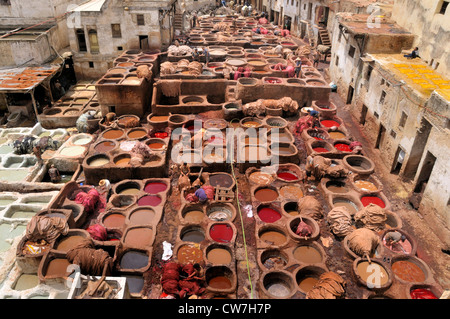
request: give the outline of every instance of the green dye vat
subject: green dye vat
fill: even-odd
[[[11,146],[7,145],[1,145],[0,148],[0,154],[8,154],[13,152],[13,148]]]
[[[6,181],[13,182],[20,181],[24,180],[29,173],[28,170],[1,170],[0,173],[0,181]]]
[[[4,224],[0,224],[0,252],[4,252],[8,250],[11,246],[10,241],[11,240],[18,236],[22,236],[24,232],[26,229],[26,225],[18,225],[17,227],[13,228],[12,229],[11,224],[3,223]]]
[[[14,287],[14,290],[19,291],[30,289],[36,287],[39,283],[39,279],[37,275],[35,274],[22,274],[18,279]]]
[[[3,198],[1,199],[0,200],[0,206],[5,206],[15,202],[18,199],[13,199]]]
[[[26,211],[16,210],[18,211],[14,211],[9,217],[10,218],[14,218],[12,219],[19,218],[26,218],[31,219],[36,213],[36,211]]]

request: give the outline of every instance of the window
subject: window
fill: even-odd
[[[352,59],[354,57],[355,51],[356,50],[355,47],[354,47],[350,45],[349,51],[348,54]]]
[[[450,1],[445,1],[446,0],[442,1],[442,2],[441,6],[439,10],[439,14],[440,14],[444,15],[448,6],[450,2]]]
[[[368,66],[366,77],[366,80],[369,81],[370,79],[371,74],[373,70],[373,66],[369,65]]]
[[[137,17],[137,25],[143,26],[144,25],[145,25],[144,15],[142,14],[138,14]]]
[[[78,42],[78,47],[80,52],[87,52],[87,48],[85,36],[84,30],[80,29],[77,29],[76,32],[76,34]]]
[[[94,62],[90,61],[89,64],[89,68],[94,68]]]
[[[396,132],[393,130],[391,130],[390,132],[391,138],[392,136],[395,140],[396,136]]]
[[[335,64],[337,67],[339,63],[339,56],[336,55]]]
[[[118,46],[117,49],[119,51],[123,51],[123,47],[122,46]]]
[[[381,95],[379,103],[381,104],[384,103],[386,95],[386,92],[383,90]]]
[[[115,38],[120,38],[122,37],[121,32],[121,28],[120,24],[111,24],[112,33],[112,37]]]
[[[404,112],[403,111],[400,119],[399,126],[399,127],[403,128],[405,126],[407,118],[408,118],[407,114]]]
[[[10,0],[0,0],[0,5],[10,5],[10,3],[11,5]]]
[[[98,41],[97,32],[96,30],[89,30],[88,35],[89,35],[90,51],[92,53],[99,53],[99,45]]]

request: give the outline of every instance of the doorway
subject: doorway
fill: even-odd
[[[354,89],[350,84],[348,91],[347,99],[346,104],[351,104],[351,103],[353,99]]]
[[[384,138],[384,137],[386,131],[385,127],[381,124],[380,125],[379,130],[376,143],[375,146],[376,149],[379,149],[380,145],[381,145]]]
[[[149,45],[148,36],[144,35],[139,35],[139,39],[140,49],[144,50],[148,50],[149,49]]]
[[[367,111],[368,113],[368,108],[367,106],[363,104],[361,112],[360,123],[362,125],[364,125],[366,121]]]
[[[427,143],[430,132],[431,132],[432,126],[426,119],[422,118],[421,124],[421,128],[417,131],[408,161],[406,164],[404,172],[404,178],[407,180],[411,180],[415,177],[421,160],[424,152],[425,147]]]
[[[405,152],[399,145],[396,152],[394,159],[395,158],[392,166],[391,173],[397,175],[398,175],[402,167],[405,155]]]
[[[436,161],[436,157],[432,153],[428,152],[424,160],[419,176],[417,180],[416,185],[410,198],[410,202],[412,206],[416,209],[418,209],[421,201],[429,179],[433,170]]]

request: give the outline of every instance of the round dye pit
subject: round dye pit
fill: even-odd
[[[58,241],[55,246],[55,250],[66,252],[73,248],[79,244],[84,240],[87,238],[85,236],[77,235],[73,235],[71,236],[66,236],[59,240]]]
[[[186,241],[198,243],[202,242],[205,238],[205,235],[203,231],[200,227],[195,227],[189,226],[187,227],[181,231],[180,236],[180,237],[182,241]]]
[[[286,199],[297,199],[297,200],[302,197],[303,197],[303,192],[301,188],[297,186],[293,186],[287,185],[289,186],[284,186],[280,188],[280,195]]]
[[[284,204],[283,208],[286,213],[291,216],[295,216],[299,214],[299,210],[298,203],[296,202],[288,202]]]
[[[413,250],[411,242],[407,239],[403,240],[405,241],[400,241],[392,245],[388,245],[386,242],[385,235],[382,239],[383,243],[384,246],[393,252],[397,253],[406,254],[411,254],[412,250]]]
[[[277,177],[280,179],[287,181],[295,181],[299,180],[299,178],[295,173],[287,171],[280,171],[277,173]]]
[[[191,264],[200,263],[203,261],[203,254],[202,250],[198,247],[193,245],[183,245],[178,248],[177,253],[177,258],[179,263],[184,264],[193,263]]]
[[[102,138],[109,139],[116,139],[121,138],[124,134],[125,133],[121,130],[117,129],[108,129],[110,130],[106,130],[102,135]]]
[[[273,180],[274,179],[272,175],[264,172],[262,172],[257,171],[252,173],[249,176],[249,180],[254,183],[256,184],[265,185],[270,184]]]
[[[52,258],[47,265],[47,268],[45,273],[45,277],[52,278],[60,278],[65,277],[68,275],[67,270],[69,265],[70,265],[69,261],[65,258]]]
[[[378,190],[377,186],[373,183],[369,181],[365,180],[356,180],[354,183],[356,187],[362,190],[363,191],[370,192],[374,192],[378,191]]]
[[[352,150],[350,148],[349,144],[343,143],[335,143],[334,146],[337,150],[344,152],[351,152]]]
[[[347,193],[349,190],[349,188],[347,187],[345,182],[337,181],[332,181],[334,180],[326,182],[326,189],[331,192],[336,193]]]
[[[123,254],[120,260],[120,268],[123,269],[139,269],[143,268],[147,266],[149,262],[149,256],[145,253],[140,251],[130,250]]]
[[[102,221],[104,226],[107,228],[121,228],[124,226],[125,222],[125,215],[118,213],[113,213],[111,214],[105,215],[105,216]]]
[[[392,263],[392,270],[396,277],[406,282],[424,282],[426,279],[426,275],[422,268],[415,263],[411,261],[407,260],[399,260]]]
[[[376,196],[362,196],[360,200],[364,207],[368,206],[370,204],[374,204],[380,206],[381,208],[385,208],[386,206],[385,202],[380,198]]]
[[[156,206],[160,205],[162,201],[161,197],[160,197],[156,195],[148,195],[141,197],[138,201],[138,206]]]
[[[206,259],[212,264],[227,264],[231,263],[232,259],[232,257],[231,253],[229,249],[223,246],[216,245],[212,245],[206,249]]]
[[[234,232],[233,228],[230,225],[226,224],[215,224],[211,226],[209,233],[210,237],[215,241],[221,243],[227,243],[231,242],[233,238]]]
[[[320,122],[322,126],[329,128],[334,127],[338,127],[340,126],[339,122],[332,120],[321,120]]]
[[[353,214],[357,213],[358,209],[357,205],[352,201],[350,199],[342,198],[336,198],[334,199],[333,200],[333,207],[336,207],[341,206],[346,207],[350,215],[355,215]]]
[[[260,240],[264,242],[269,245],[273,245],[278,246],[282,245],[287,242],[287,237],[281,230],[273,228],[273,229],[269,228],[264,230],[260,231],[259,236]]]
[[[294,258],[298,261],[302,263],[309,264],[322,263],[323,260],[321,252],[313,246],[311,245],[302,245],[304,246],[299,246],[295,248],[294,247],[293,254]]]
[[[312,289],[317,282],[318,282],[321,275],[326,272],[326,270],[320,267],[314,266],[307,266],[297,270],[295,274],[295,277],[299,290],[305,294]]]
[[[156,141],[152,141],[147,144],[148,145],[150,149],[155,150],[161,150],[165,147],[165,143]]]
[[[95,151],[102,153],[108,152],[116,147],[116,143],[112,141],[104,141],[99,143],[94,147]]]
[[[108,157],[103,155],[95,155],[88,159],[87,162],[88,166],[95,167],[99,167],[108,164],[110,161]]]
[[[281,213],[274,209],[269,207],[260,207],[262,208],[258,208],[257,214],[262,221],[267,223],[271,223],[275,222],[281,218]]]
[[[168,137],[170,135],[166,132],[162,131],[155,131],[157,132],[152,132],[150,133],[150,137],[154,138],[158,138],[163,139]]]
[[[222,204],[215,204],[207,208],[207,215],[209,219],[216,221],[220,221],[229,220],[233,218],[233,210],[232,206],[230,206]]]
[[[313,147],[313,149],[315,152],[322,153],[326,153],[331,151],[323,147]]]
[[[141,225],[152,224],[154,220],[156,214],[155,211],[149,208],[139,208],[131,212],[128,218],[131,225]]]
[[[119,117],[118,121],[118,125],[121,127],[134,127],[137,120],[139,123],[139,118],[136,116],[130,116],[127,115]]]
[[[257,128],[261,126],[262,125],[261,122],[252,120],[248,120],[244,122],[243,121],[242,125],[247,128]]]
[[[205,280],[209,289],[214,290],[232,290],[235,283],[234,273],[233,275],[232,271],[228,267],[224,266],[213,266],[205,271]]]
[[[270,250],[266,250],[260,255],[260,260],[264,267],[270,270],[275,269],[282,269],[288,264],[289,258],[285,253],[277,249],[268,249]]]
[[[150,227],[131,227],[133,228],[128,228],[123,238],[123,242],[125,245],[129,245],[135,247],[143,247],[150,246],[153,244],[154,238],[154,232],[152,228]]]
[[[127,135],[129,139],[141,139],[147,136],[147,131],[143,129],[132,129],[134,130],[130,130]]]
[[[230,188],[233,184],[233,179],[230,175],[226,174],[222,174],[218,173],[220,174],[211,174],[209,178],[210,185],[214,187],[219,187]]]
[[[170,116],[164,115],[153,115],[149,120],[152,122],[164,122],[168,121],[169,117]]]
[[[127,154],[117,156],[114,160],[114,164],[118,166],[127,166],[131,159],[131,155]]]
[[[189,208],[189,210],[185,211],[182,215],[186,222],[198,223],[202,221],[205,215],[203,211],[199,209],[193,208]]]
[[[275,201],[278,197],[278,193],[275,189],[269,188],[259,188],[261,189],[257,189],[254,194],[255,199],[261,202],[270,202]]]
[[[166,183],[160,182],[150,182],[146,184],[144,188],[144,191],[149,194],[157,194],[166,191],[168,187]]]
[[[262,284],[265,289],[270,296],[274,298],[286,298],[295,293],[293,280],[290,276],[283,272],[279,271],[269,271],[262,279]]]
[[[60,152],[61,155],[64,156],[71,157],[75,157],[80,156],[85,152],[86,148],[82,146],[66,146],[68,147],[64,147]]]
[[[357,262],[356,273],[362,282],[369,288],[380,288],[385,286],[389,283],[390,277],[385,267],[378,263],[374,261],[370,263],[367,261],[362,261]]]
[[[328,134],[331,139],[341,139],[346,138],[346,135],[343,133],[339,131],[329,131]]]

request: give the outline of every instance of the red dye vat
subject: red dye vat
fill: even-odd
[[[162,201],[162,200],[159,196],[153,195],[148,195],[141,197],[138,201],[138,206],[158,206]]]
[[[295,174],[287,172],[280,172],[276,175],[281,179],[289,181],[298,180],[298,178]]]
[[[166,138],[168,137],[168,133],[166,132],[154,132],[149,135],[153,138],[162,138],[160,139]]]
[[[386,205],[385,204],[383,200],[378,197],[374,196],[363,196],[361,199],[361,201],[364,207],[365,207],[372,203],[377,205],[381,207],[381,208],[385,208]]]
[[[336,143],[334,146],[337,150],[345,152],[351,152],[351,150],[348,144],[342,143]]]
[[[281,218],[281,214],[277,211],[273,209],[268,207],[264,207],[258,211],[258,215],[261,219],[263,221],[268,223],[272,223],[276,221]]]
[[[322,120],[321,123],[323,126],[328,127],[332,127],[334,126],[339,127],[340,125],[337,121],[331,120]]]
[[[316,147],[312,149],[315,151],[321,153],[329,152],[330,151],[325,148],[320,147]]]
[[[227,224],[214,224],[210,229],[210,235],[213,240],[217,242],[224,243],[228,243],[232,240],[233,234],[233,230],[231,226]]]
[[[438,299],[430,290],[421,288],[419,288],[411,291],[410,294],[413,300],[414,299]]]
[[[145,185],[144,191],[147,193],[152,194],[156,194],[164,191],[167,189],[167,185],[165,183],[159,182],[150,182]]]
[[[324,140],[322,138],[315,136],[313,136],[314,139],[319,140]]]

